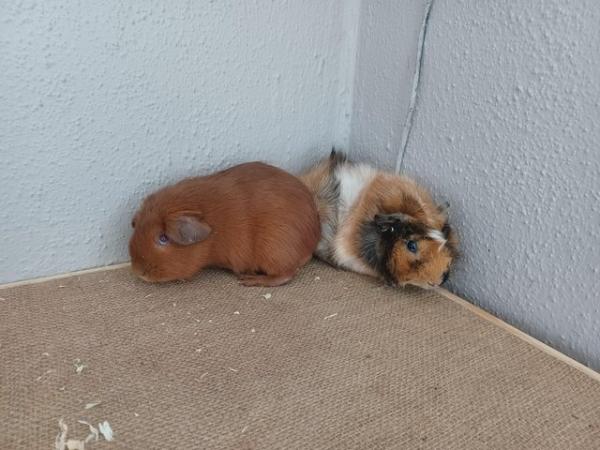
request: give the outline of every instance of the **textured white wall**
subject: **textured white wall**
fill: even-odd
[[[415,176],[452,204],[451,216],[461,235],[463,256],[451,278],[451,288],[536,337],[594,367],[600,369],[600,183],[600,2],[589,0],[474,1],[436,0],[432,11],[425,46],[422,85],[404,166],[406,172]],[[408,94],[398,97],[366,98],[367,109],[354,111],[354,120],[363,125],[382,121],[369,111],[407,110]],[[386,60],[384,51],[381,62],[389,73],[371,79],[381,92],[396,90],[398,82],[409,93],[413,67],[401,66],[398,70]],[[372,157],[393,168],[394,152],[386,153],[385,142],[353,127],[360,134],[351,141],[351,146]],[[389,8],[379,3],[378,20],[388,24],[403,20],[401,16],[390,18]],[[395,41],[395,45],[409,48],[414,59],[418,31],[414,31],[411,40]],[[362,26],[359,39],[365,48],[374,37]],[[401,135],[404,115],[394,122],[393,136]],[[357,74],[362,74],[361,65],[379,67],[378,62],[360,59]],[[362,102],[359,91],[354,104]]]
[[[402,136],[402,126],[410,100],[412,77],[415,64],[415,51],[424,8],[422,1],[406,0],[361,1],[360,20],[353,97],[353,103],[349,144],[353,157],[370,161],[381,166],[393,167]]]
[[[336,142],[347,140],[354,46],[353,24],[358,22],[356,3],[332,0],[288,1],[119,1],[85,2],[24,0],[17,2],[2,1],[0,24],[0,148],[2,159],[0,220],[4,244],[0,256],[0,282],[29,278],[126,260],[130,218],[141,197],[157,187],[187,175],[206,173],[242,161],[260,158],[294,171]]]

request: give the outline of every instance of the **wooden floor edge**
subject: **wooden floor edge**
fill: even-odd
[[[0,290],[10,288],[41,283],[54,280],[62,279],[70,277],[103,271],[114,270],[124,268],[130,266],[129,261],[124,263],[120,263],[75,271],[59,274],[43,277],[23,280],[2,284],[0,284]]]
[[[442,288],[439,288],[435,290],[441,295],[467,309],[481,318],[488,321],[507,332],[531,345],[592,378],[596,381],[600,382],[600,373],[575,360],[509,324],[462,298]]]

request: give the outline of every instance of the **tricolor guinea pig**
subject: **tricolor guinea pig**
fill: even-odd
[[[440,285],[447,280],[451,264],[456,254],[457,239],[453,230],[448,224],[445,208],[438,207],[426,191],[409,178],[378,170],[365,164],[358,164],[348,161],[343,153],[333,150],[329,158],[322,161],[300,177],[314,196],[321,220],[321,238],[315,253],[317,257],[335,266],[360,273],[382,278],[390,284],[399,285],[411,284],[427,288]]]
[[[250,286],[276,286],[288,282],[311,257],[319,240],[320,228],[316,206],[308,189],[298,178],[278,168],[259,162],[253,162],[236,166],[208,176],[189,178],[159,190],[146,198],[133,218],[132,225],[134,229],[129,245],[133,272],[145,281],[156,282],[190,278],[204,268],[213,267],[229,269],[239,276],[242,284]]]

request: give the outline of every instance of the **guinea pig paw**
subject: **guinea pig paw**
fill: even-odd
[[[285,284],[293,278],[293,274],[291,275],[262,275],[248,274],[244,274],[239,276],[239,282],[243,285],[249,287],[273,287],[280,286]]]

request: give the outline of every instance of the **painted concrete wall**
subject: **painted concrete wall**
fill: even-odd
[[[451,217],[461,235],[463,256],[451,278],[451,289],[527,332],[587,364],[600,369],[600,121],[600,3],[590,0],[537,0],[518,2],[436,0],[431,15],[425,46],[422,83],[412,132],[404,162],[405,172],[415,176],[452,204]],[[376,116],[376,111],[406,112],[408,95],[371,97],[356,90],[355,104],[365,104],[362,110],[355,110],[353,120],[361,124],[350,144],[358,152],[392,167],[396,152],[387,150],[383,137],[388,125]],[[385,50],[381,56],[381,66],[368,58],[358,58],[357,76],[367,77],[356,85],[375,84],[377,92],[396,91],[398,82],[409,92],[413,67],[391,65],[387,58],[410,52],[414,59],[418,31],[411,30],[411,39],[393,42],[409,50]],[[372,22],[384,23],[391,34],[394,22],[402,21],[402,7],[380,4]],[[369,27],[361,26],[359,38],[362,47],[377,47],[378,36],[387,36],[385,28],[373,35]],[[404,115],[390,125],[389,135],[400,136],[404,121]],[[382,75],[368,67],[383,67],[388,72]],[[368,125],[376,125],[378,136],[372,136]]]
[[[415,50],[424,9],[422,1],[407,0],[361,1],[359,29],[353,96],[353,103],[349,144],[353,157],[370,161],[380,166],[393,167],[401,140],[402,128],[410,99],[412,76],[415,64]]]
[[[0,252],[0,283],[128,260],[126,246],[131,215],[144,195],[159,186],[187,175],[207,173],[244,160],[262,159],[294,171],[334,143],[347,141],[353,62],[357,3],[333,0],[236,2],[232,1],[121,1],[83,2],[26,0],[18,2],[3,2],[0,29],[0,152],[3,161],[0,182],[3,248]]]

